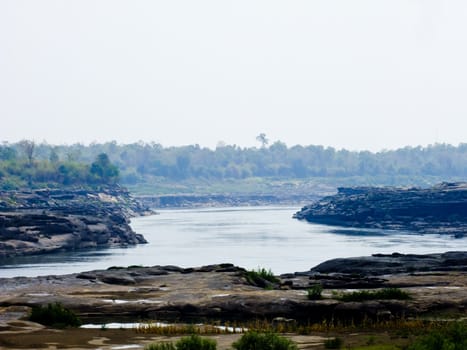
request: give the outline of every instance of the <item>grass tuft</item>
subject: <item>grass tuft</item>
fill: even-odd
[[[271,284],[279,283],[279,280],[270,269],[268,271],[264,268],[259,268],[256,270],[245,271],[245,277],[249,284],[263,288],[272,288]]]
[[[215,340],[200,337],[199,335],[193,334],[189,336],[182,338],[174,344],[173,342],[154,343],[146,345],[144,349],[147,350],[216,350],[217,344]]]
[[[307,298],[310,300],[317,300],[322,299],[322,295],[323,287],[319,284],[315,284],[317,285],[313,285],[310,289],[307,290]]]
[[[343,340],[342,339],[338,337],[333,337],[335,338],[330,338],[325,340],[324,345],[325,348],[328,349],[338,349],[342,348],[343,344]]]
[[[81,321],[76,314],[72,311],[64,307],[59,303],[55,303],[44,306],[34,306],[28,320],[39,323],[43,325],[50,326],[57,328],[75,327],[79,327],[81,325]]]
[[[350,293],[343,294],[338,297],[341,300],[347,302],[356,302],[372,300],[388,300],[392,299],[397,300],[407,300],[411,298],[408,293],[398,288],[384,288],[384,289],[372,291],[365,290],[361,291],[357,291]]]
[[[467,349],[467,327],[465,323],[455,322],[435,331],[431,331],[426,335],[421,337],[408,347],[408,350],[463,350]]]
[[[291,340],[273,333],[260,333],[252,331],[246,333],[237,341],[232,344],[233,348],[237,350],[298,350],[296,344]]]

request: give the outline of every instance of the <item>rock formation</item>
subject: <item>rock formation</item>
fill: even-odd
[[[293,216],[300,220],[304,219],[310,222],[349,227],[386,229],[395,230],[403,230],[421,233],[445,233],[460,237],[467,233],[467,183],[443,183],[427,189],[417,188],[365,187],[349,188],[339,188],[336,195],[326,197],[303,208]]]
[[[130,267],[119,267],[58,276],[0,278],[0,326],[3,312],[9,308],[30,307],[58,302],[75,311],[86,322],[115,322],[119,320],[149,320],[191,322],[227,320],[239,321],[287,319],[305,323],[327,320],[350,320],[379,319],[387,316],[391,318],[414,317],[433,314],[433,312],[465,315],[467,280],[465,261],[461,262],[462,267],[451,271],[442,266],[441,272],[435,266],[431,272],[399,273],[381,276],[377,270],[377,277],[372,272],[358,269],[358,261],[367,262],[366,258],[356,258],[352,261],[346,259],[339,262],[327,262],[307,272],[281,275],[273,289],[267,290],[250,284],[244,269],[230,264],[213,265],[195,268],[183,268],[174,266]],[[345,302],[338,297],[343,293],[350,293],[347,288],[380,288],[395,287],[403,288],[412,298],[407,300],[370,300],[358,302]],[[404,266],[407,271],[411,266],[422,267],[426,260],[435,260],[430,256],[419,256],[408,259],[398,267]],[[324,288],[322,298],[317,300],[308,300],[306,290],[318,284]],[[452,253],[445,256],[444,261],[460,258],[464,260],[467,253]],[[352,267],[344,271],[350,261]],[[389,266],[391,261],[381,262]]]
[[[0,257],[9,257],[13,256],[46,253],[87,248],[105,247],[119,245],[131,245],[146,242],[143,236],[133,232],[129,224],[129,217],[145,213],[145,209],[137,202],[131,198],[128,192],[118,187],[95,190],[73,189],[52,189],[25,191],[16,191],[0,192]]]

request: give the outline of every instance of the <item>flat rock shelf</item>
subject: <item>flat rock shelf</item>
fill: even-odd
[[[41,344],[53,344],[58,347],[80,349],[98,346],[103,349],[115,349],[119,346],[141,349],[150,341],[167,341],[166,337],[142,333],[135,329],[107,329],[107,324],[149,322],[153,324],[162,323],[193,324],[238,324],[266,320],[274,325],[283,322],[308,325],[326,322],[349,322],[388,321],[414,319],[461,319],[466,317],[467,295],[467,252],[452,252],[443,254],[417,255],[404,256],[400,254],[332,260],[307,271],[280,275],[274,283],[252,282],[245,269],[229,264],[222,264],[191,268],[168,266],[141,267],[137,266],[111,268],[66,275],[54,275],[31,278],[21,277],[0,279],[0,346],[7,349],[34,348]],[[103,325],[96,329],[49,329],[26,319],[33,306],[44,306],[52,303],[59,303],[75,312],[86,324]],[[338,296],[355,290],[398,288],[411,296],[406,300],[373,300],[346,302]],[[304,348],[322,344],[325,338],[319,335],[296,335],[289,335]],[[239,338],[238,334],[214,336],[222,349],[229,349],[232,342]],[[307,291],[317,285],[322,287],[321,299],[311,300],[307,297]],[[367,264],[374,265],[374,269],[366,269]]]
[[[408,188],[374,187],[339,188],[337,194],[323,198],[303,208],[293,216],[297,219],[317,223],[348,227],[367,228],[406,231],[421,233],[449,234],[462,238],[467,232],[467,183],[442,183],[430,188]]]
[[[37,254],[41,254],[90,248],[133,245],[147,242],[143,236],[134,232],[129,225],[129,218],[133,216],[148,213],[148,211],[132,198],[127,191],[119,187],[107,187],[94,190],[74,189],[51,189],[24,191],[14,191],[0,192],[0,258]]]

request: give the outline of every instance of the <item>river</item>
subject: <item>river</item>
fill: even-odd
[[[276,274],[308,270],[319,263],[332,258],[370,255],[376,253],[428,253],[458,250],[467,250],[467,238],[455,239],[449,236],[437,235],[425,235],[377,230],[367,230],[349,229],[313,224],[292,219],[292,215],[300,208],[294,207],[234,207],[232,208],[219,208],[176,210],[162,210],[156,215],[132,219],[131,225],[135,231],[144,235],[150,243],[134,247],[106,249],[17,258],[0,261],[0,277],[31,276],[72,273],[118,266],[141,265],[145,266],[162,265],[173,265],[189,267],[227,262],[250,269],[261,267],[270,269]]]

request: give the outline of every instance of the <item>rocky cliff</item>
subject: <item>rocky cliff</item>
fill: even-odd
[[[132,245],[146,242],[143,236],[134,232],[129,225],[129,217],[143,214],[147,211],[130,196],[128,192],[118,186],[96,190],[74,189],[50,189],[26,191],[12,191],[0,192],[0,258],[23,255],[48,253],[58,251],[125,245]]]
[[[419,188],[364,187],[350,188],[339,188],[336,195],[323,198],[305,207],[294,215],[295,218],[311,222],[350,227],[391,229],[396,230],[403,230],[422,233],[445,233],[460,237],[464,236],[467,232],[467,183],[444,183],[425,189]]]

